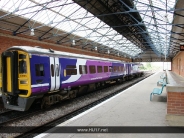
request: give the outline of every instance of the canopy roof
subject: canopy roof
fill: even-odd
[[[68,44],[72,46],[78,46],[84,49],[98,50],[99,52],[133,58],[139,58],[140,55],[150,51],[158,57],[173,57],[178,51],[174,53],[170,51],[172,44],[170,35],[176,32],[170,31],[177,25],[173,23],[174,12],[176,12],[175,8],[177,1],[175,0],[85,0],[87,1],[79,0],[0,0],[0,28],[6,30],[10,31],[15,35],[19,34],[32,35],[40,40],[50,40],[58,44]]]

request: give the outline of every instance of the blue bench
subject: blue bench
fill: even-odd
[[[163,74],[159,77],[162,78],[157,82],[157,86],[162,86],[162,84],[166,84],[166,76],[167,75]]]
[[[152,99],[152,95],[156,95],[154,94],[158,95],[162,94],[163,89],[166,85],[166,83],[163,83],[162,86],[161,90],[160,88],[154,88],[151,94],[150,95],[150,102]]]
[[[166,85],[166,77],[164,77],[164,78],[160,80],[157,82],[157,86],[163,86],[161,85],[165,83]]]

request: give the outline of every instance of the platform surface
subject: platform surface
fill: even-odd
[[[59,125],[60,126],[118,126],[138,126],[136,127],[143,126],[170,126],[166,118],[166,94],[165,87],[162,95],[154,95],[152,101],[150,101],[150,93],[152,92],[153,88],[157,88],[157,82],[160,78],[160,75],[164,72],[158,72],[138,83],[131,87],[123,91],[119,94],[104,102],[73,118]],[[67,138],[114,138],[155,138],[184,138],[184,133],[175,134],[171,133],[172,134],[166,133],[156,133],[158,134],[150,133],[120,133],[116,134],[112,133],[52,133],[59,128],[54,128],[46,132],[35,137],[36,138]]]

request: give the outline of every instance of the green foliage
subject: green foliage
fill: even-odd
[[[149,70],[147,71],[152,70],[152,71],[155,70],[160,70],[161,68],[160,66],[156,66],[151,63],[151,62],[148,62],[144,63],[142,66],[138,67],[142,70]]]

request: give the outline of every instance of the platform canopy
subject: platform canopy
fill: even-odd
[[[169,60],[175,56],[179,51],[179,44],[184,41],[181,29],[183,29],[183,23],[178,23],[178,18],[182,20],[184,16],[182,13],[183,10],[182,5],[182,0],[0,0],[0,29],[10,31],[14,35],[24,34],[34,37],[41,41],[49,40],[50,42],[62,45],[69,45],[73,47],[79,47],[88,50],[95,50],[103,54],[111,54],[122,57],[130,58],[136,61],[144,61],[144,59],[149,61],[156,60]]]

